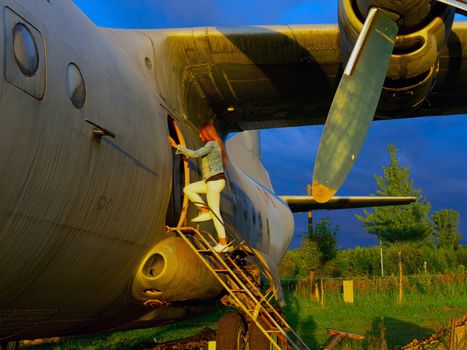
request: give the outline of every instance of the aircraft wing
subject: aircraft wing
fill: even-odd
[[[344,68],[340,45],[340,33],[337,25],[284,25],[280,26],[250,26],[235,28],[213,27],[144,31],[154,45],[157,85],[168,107],[197,124],[196,118],[217,115],[230,131],[292,126],[323,124],[325,120]],[[422,104],[414,108],[406,108],[407,99],[415,94],[410,91],[403,91],[404,104],[387,114],[377,111],[375,119],[391,119],[405,117],[467,113],[467,22],[455,23],[449,41],[439,58],[439,67],[435,89]],[[380,106],[386,102],[382,100]]]
[[[311,196],[281,196],[279,197],[288,204],[292,212],[305,212],[313,210],[318,210],[327,209],[325,210],[342,209],[359,208],[368,207],[384,206],[405,205],[416,201],[416,197],[394,197],[374,196],[332,197],[327,203],[319,203]]]

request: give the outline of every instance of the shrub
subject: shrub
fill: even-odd
[[[401,251],[401,256],[404,274],[423,274],[425,270],[424,266],[426,261],[426,272],[429,274],[434,274],[463,271],[467,260],[467,248],[462,246],[456,251],[445,248],[437,248],[431,243],[402,243],[383,246],[383,255],[384,271],[385,275],[399,275],[399,261],[398,252]],[[381,274],[380,257],[380,247],[363,248],[358,247],[352,250],[347,250],[339,251],[335,260],[337,269],[342,276],[378,276]]]
[[[298,269],[297,262],[297,250],[290,250],[292,251],[287,251],[278,268],[279,273],[281,277],[281,279],[293,279],[297,278],[299,267]]]

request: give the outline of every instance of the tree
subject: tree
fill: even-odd
[[[300,272],[298,261],[300,260],[299,255],[299,250],[295,249],[296,250],[291,250],[287,251],[281,262],[278,267],[279,274],[281,279],[296,279]]]
[[[431,209],[431,205],[421,193],[421,189],[417,189],[413,187],[413,182],[410,178],[410,170],[409,166],[399,167],[399,160],[395,154],[399,151],[392,145],[388,145],[388,150],[390,157],[390,164],[387,166],[383,166],[383,176],[375,175],[375,179],[379,188],[376,192],[377,195],[386,196],[413,196],[417,198],[416,202],[409,205],[399,206],[372,208],[374,212],[364,211],[365,217],[356,214],[357,219],[363,222],[364,228],[371,234],[377,235],[382,241],[391,243],[409,241],[423,240],[432,234],[433,231],[429,221],[429,213]]]
[[[314,270],[320,266],[321,258],[321,253],[317,243],[313,241],[305,239],[302,246],[302,249],[299,250],[299,257],[300,259],[298,263],[302,274],[308,273],[309,271]]]
[[[442,248],[457,249],[458,244],[462,237],[458,229],[459,224],[460,220],[460,214],[456,211],[452,209],[444,209],[433,213],[432,216],[432,220],[434,231],[435,236],[438,242],[438,247]]]
[[[336,237],[339,227],[338,225],[333,226],[330,219],[326,218],[322,218],[315,224],[312,231],[308,233],[307,238],[308,240],[316,242],[321,253],[321,263],[323,264],[335,258],[337,253]]]

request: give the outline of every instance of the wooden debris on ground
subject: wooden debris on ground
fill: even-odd
[[[335,348],[340,342],[346,339],[355,340],[363,340],[365,337],[361,335],[342,331],[330,329],[329,330],[328,328],[327,333],[331,335],[331,336],[321,349],[324,350],[331,350]]]
[[[401,350],[423,350],[427,349],[438,350],[462,350],[467,349],[467,315],[464,315],[461,319],[452,319],[450,327],[443,327],[437,330],[437,331],[427,338],[419,340],[415,339],[407,345],[401,348]]]
[[[143,349],[150,349],[173,350],[184,350],[203,349],[207,349],[209,341],[215,340],[216,336],[216,332],[209,327],[205,327],[197,334],[193,336],[181,339],[174,340],[160,343],[144,343],[139,345]]]

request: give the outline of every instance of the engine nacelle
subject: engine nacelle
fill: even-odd
[[[144,301],[156,299],[166,301],[199,300],[204,300],[216,297],[222,291],[222,286],[189,247],[180,237],[170,236],[155,245],[143,260],[138,268],[137,273],[132,286],[132,294],[138,300]]]
[[[349,58],[363,25],[364,19],[370,7],[375,6],[388,11],[390,16],[398,22],[399,31],[391,57],[379,107],[378,114],[389,114],[396,113],[417,107],[422,103],[431,91],[436,82],[438,68],[439,54],[444,47],[451,32],[455,11],[452,7],[437,3],[434,7],[430,0],[417,0],[398,2],[383,0],[339,0],[339,25],[341,36],[341,44],[342,54],[345,61]]]
[[[397,21],[399,29],[399,33],[406,33],[415,31],[420,28],[429,20],[431,12],[433,8],[433,0],[405,0],[401,1],[387,0],[356,0],[355,3],[358,9],[358,13],[362,16],[359,18],[365,18],[372,7],[377,7],[398,15],[399,17]]]

